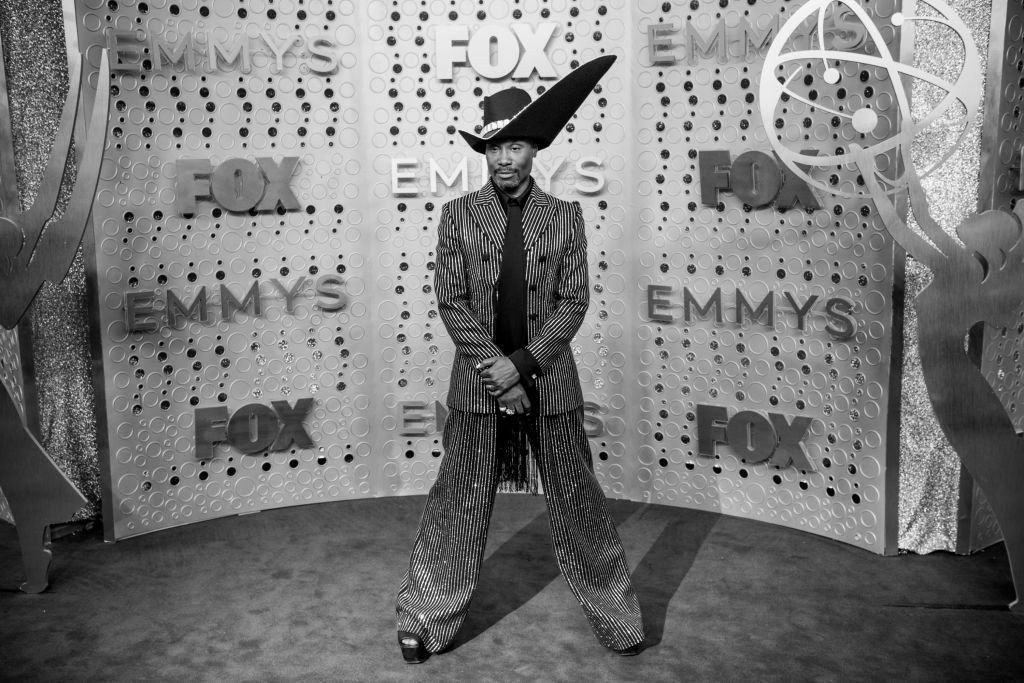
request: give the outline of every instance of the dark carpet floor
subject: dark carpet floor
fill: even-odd
[[[610,503],[630,560],[648,627],[650,647],[638,657],[624,659],[600,647],[554,565],[542,497],[502,495],[496,507],[481,586],[456,648],[415,667],[403,663],[395,641],[392,606],[423,504],[423,497],[328,503],[213,521],[110,544],[90,532],[54,542],[55,563],[50,592],[32,597],[16,591],[22,579],[14,527],[0,523],[0,680],[185,681],[761,681],[1024,680],[1024,617],[1006,610],[1014,594],[1002,545],[968,558],[938,553],[886,558],[804,533],[702,512],[622,502]]]

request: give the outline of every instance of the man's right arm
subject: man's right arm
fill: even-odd
[[[451,204],[446,204],[442,210],[439,226],[435,279],[435,290],[437,297],[439,314],[449,334],[459,351],[469,356],[476,362],[486,359],[504,355],[487,333],[469,306],[469,289],[467,281],[465,257],[461,248],[456,225],[451,214]]]

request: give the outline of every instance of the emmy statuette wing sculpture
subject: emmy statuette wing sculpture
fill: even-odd
[[[105,145],[109,103],[109,57],[104,50],[98,72],[97,90],[85,138],[77,141],[78,168],[74,189],[60,218],[53,218],[68,159],[72,134],[78,117],[82,80],[82,55],[69,57],[69,90],[39,193],[31,207],[23,211],[17,185],[6,74],[0,57],[0,238],[0,325],[12,330],[22,318],[45,281],[60,282],[66,276],[88,226]],[[4,385],[0,382],[0,432],[4,436],[0,451],[0,488],[7,499],[18,531],[26,581],[20,588],[27,593],[39,593],[48,586],[51,551],[45,547],[46,528],[51,524],[68,520],[87,501],[51,459],[27,426]]]

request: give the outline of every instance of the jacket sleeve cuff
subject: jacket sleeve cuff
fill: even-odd
[[[528,386],[532,386],[539,375],[542,374],[539,364],[533,355],[527,348],[523,347],[515,351],[508,356],[517,369],[524,384]]]

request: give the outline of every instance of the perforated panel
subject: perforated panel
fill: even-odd
[[[24,392],[19,341],[17,331],[13,330],[0,329],[0,381],[18,408],[24,411]]]
[[[94,215],[100,263],[113,482],[118,537],[209,517],[323,500],[371,495],[375,488],[368,465],[373,351],[377,343],[373,309],[359,298],[367,286],[372,234],[358,200],[364,196],[366,171],[357,123],[363,114],[353,106],[365,63],[356,44],[358,18],[354,4],[234,3],[94,2],[81,5],[79,15],[93,43],[88,56],[97,63],[100,31],[142,31],[137,40],[120,35],[121,59],[139,67],[117,73],[110,143]],[[230,211],[214,197],[197,199],[193,217],[180,209],[182,160],[208,161],[213,168],[243,158],[242,177],[266,197],[269,175],[252,164],[261,158],[286,168],[288,157],[297,157],[295,173],[283,183],[303,203],[296,210]],[[206,408],[236,417],[235,443],[253,444],[255,432],[285,423],[273,400],[297,409],[305,398],[314,402],[304,422],[315,447],[290,447],[247,455],[215,436],[198,440],[213,448],[205,459],[197,449],[196,421]],[[127,294],[152,292],[151,331],[129,333],[124,319]],[[208,321],[183,316],[176,326],[168,324],[166,301],[169,291],[191,305],[205,288]],[[224,286],[240,302],[257,282],[261,311],[223,316]],[[209,66],[209,37],[220,46],[250,48],[250,63],[218,53],[216,67]],[[250,188],[228,187],[220,196],[237,209]],[[330,41],[333,65],[317,56],[319,35]],[[339,310],[318,309],[317,301],[336,306],[339,296],[353,299]],[[172,46],[156,54],[151,39]]]
[[[534,169],[541,186],[582,205],[589,243],[592,306],[572,347],[581,371],[598,478],[611,496],[715,510],[812,531],[878,551],[882,548],[892,246],[861,199],[835,201],[822,189],[807,190],[823,207],[745,206],[741,187],[710,189],[716,200],[703,206],[701,153],[724,151],[734,163],[747,151],[772,161],[774,135],[794,132],[762,126],[757,84],[766,52],[792,8],[786,2],[725,5],[578,1],[299,3],[83,2],[80,12],[95,66],[103,31],[143,31],[143,39],[121,35],[114,43],[128,69],[117,72],[111,135],[96,210],[116,529],[120,537],[221,515],[323,500],[426,492],[436,475],[452,346],[439,321],[432,287],[436,224],[442,202],[480,185],[484,165],[455,132],[479,125],[481,96],[515,83],[535,95],[580,63],[606,53],[620,58]],[[298,157],[289,185],[299,207],[251,212],[256,162]],[[844,144],[853,129],[795,102],[777,116],[816,148]],[[273,426],[297,421],[274,413],[273,400],[295,409],[304,398],[313,402],[302,423],[314,445],[273,450]],[[691,61],[688,43],[667,49],[675,63],[652,64],[649,26],[675,24],[674,40],[704,45]],[[833,106],[864,102],[875,71],[849,66],[849,92],[821,91]],[[257,280],[262,309],[221,318],[222,284],[240,303]],[[684,316],[686,291],[702,305],[720,290],[723,320],[709,313]],[[338,300],[316,293],[316,279],[340,276],[345,306],[327,311]],[[191,309],[206,287],[209,322]],[[225,50],[209,69],[208,34]],[[747,49],[740,23],[748,21],[759,43]],[[705,44],[721,31],[727,44],[724,56]],[[169,325],[168,291],[183,303]],[[744,322],[737,322],[738,296],[751,305]],[[292,298],[300,275],[313,282]],[[209,160],[210,167],[181,165],[180,160]],[[700,431],[711,452],[701,456]]]
[[[13,330],[0,329],[0,381],[18,408],[24,411],[24,393],[19,342],[17,332]],[[0,493],[0,519],[13,523],[13,517],[10,511],[8,503],[1,490]]]
[[[861,64],[856,53],[840,67],[842,78],[837,84],[826,83],[819,68],[791,62],[788,53],[817,42],[810,22],[782,30],[795,8],[787,4],[759,3],[733,11],[693,2],[687,7],[645,2],[639,29],[672,25],[676,42],[677,63],[637,69],[636,117],[646,149],[639,152],[638,199],[643,202],[638,259],[646,268],[637,285],[667,287],[672,324],[639,323],[640,383],[649,388],[639,429],[646,437],[640,455],[645,477],[652,482],[651,500],[713,509],[807,529],[880,551],[883,540],[884,477],[890,325],[891,242],[865,198],[835,199],[829,195],[853,180],[811,186],[822,208],[808,212],[803,204],[780,212],[780,198],[754,209],[756,188],[746,188],[748,202],[736,191],[705,195],[710,175],[700,156],[727,149],[723,163],[737,163],[745,152],[763,153],[756,163],[771,165],[773,151],[791,146],[825,155],[859,137],[844,111],[855,111],[868,101],[876,104],[884,123],[873,134],[881,138],[896,126],[889,93],[873,92],[882,73]],[[811,468],[776,467],[770,461],[750,466],[738,458],[735,446],[716,446],[717,458],[699,456],[700,404],[724,407],[732,417],[739,411],[812,418],[804,443]],[[758,86],[764,57],[754,46],[781,41],[777,63],[765,65],[765,73],[786,77],[800,70],[780,101],[761,101]],[[857,330],[849,339],[829,331],[839,323],[826,308],[834,301],[848,302]],[[693,308],[686,325],[685,289],[699,307],[721,292],[722,322]],[[775,306],[770,325],[741,309],[740,295],[755,307],[767,299]],[[718,32],[718,63],[709,65],[699,52]],[[865,35],[864,26],[842,15],[851,45]],[[802,328],[796,310],[814,298]],[[883,19],[892,4],[872,4]],[[743,173],[733,167],[733,186]]]
[[[1024,103],[1024,88],[1020,85],[1024,77],[1024,7],[1017,3],[1009,3],[1006,8],[1006,33],[1001,43],[1003,50],[1001,61],[993,72],[1002,76],[990,106],[994,105],[994,111],[989,119],[996,123],[990,133],[993,137],[991,166],[985,170],[994,174],[985,187],[992,194],[981,200],[988,205],[981,207],[1013,211],[1024,189],[1020,174],[1024,167],[1024,126],[1021,119],[1021,108]],[[1024,352],[1024,311],[1019,311],[1016,317],[1017,326],[999,330],[991,328],[986,329],[982,367],[987,379],[997,392],[1018,431],[1024,431],[1024,368],[1021,363]]]

